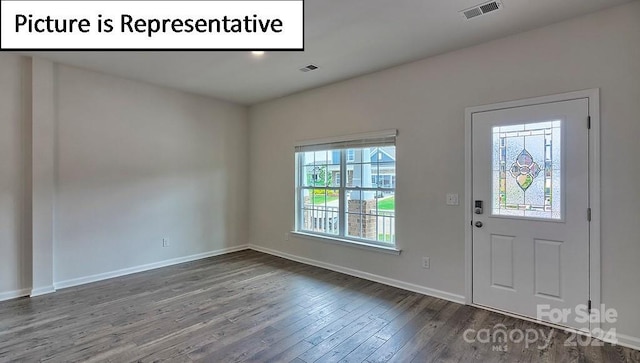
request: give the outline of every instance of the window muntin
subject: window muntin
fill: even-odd
[[[395,190],[396,174],[395,145],[387,141],[383,144],[364,147],[341,147],[309,151],[297,150],[296,155],[298,179],[297,186],[297,215],[296,230],[302,232],[335,237],[378,245],[395,246]]]

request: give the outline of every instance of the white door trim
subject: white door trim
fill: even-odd
[[[579,99],[588,99],[591,128],[589,134],[589,201],[591,210],[590,237],[590,274],[589,279],[590,299],[594,308],[599,308],[601,303],[600,224],[600,111],[599,88],[559,94],[471,107],[465,108],[465,224],[465,303],[473,306],[473,279],[472,222],[473,218],[472,183],[472,115],[475,113],[488,111]],[[591,331],[599,331],[600,323],[591,323]]]

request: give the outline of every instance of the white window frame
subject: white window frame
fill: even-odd
[[[348,236],[346,232],[347,222],[347,214],[345,209],[346,201],[346,193],[353,190],[378,192],[392,190],[396,192],[395,185],[393,189],[376,187],[366,188],[354,188],[346,186],[348,173],[347,171],[348,149],[371,146],[376,147],[376,141],[380,140],[380,145],[390,145],[390,140],[394,140],[391,144],[396,145],[397,129],[376,132],[350,135],[346,136],[302,141],[295,144],[295,228],[291,233],[304,238],[348,245],[353,247],[376,250],[388,253],[399,255],[401,251],[398,247],[397,238],[392,242],[384,242]],[[340,185],[325,187],[325,189],[340,190],[339,207],[339,231],[337,235],[302,229],[303,191],[307,189],[323,189],[316,187],[303,187],[304,174],[303,159],[303,151],[340,149]],[[397,215],[394,215],[393,223],[395,228]]]

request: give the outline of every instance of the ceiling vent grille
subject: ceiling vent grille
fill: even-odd
[[[466,9],[460,12],[466,20],[467,20],[501,9],[504,5],[499,1],[493,1],[481,4],[471,8]]]
[[[463,16],[464,15],[466,19],[470,19],[475,17],[478,16],[482,15],[482,12],[479,7],[475,7],[477,8],[470,9],[466,11],[463,12]]]
[[[318,66],[311,64],[299,69],[301,70],[299,71],[306,72],[307,72],[315,70],[319,68]]]

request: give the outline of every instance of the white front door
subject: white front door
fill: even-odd
[[[537,318],[538,306],[547,305],[551,308],[569,309],[574,313],[577,306],[585,310],[589,299],[589,189],[588,98],[472,113],[472,196],[474,205],[472,242],[473,250],[473,303],[529,317]],[[589,329],[589,323],[575,320],[581,316],[572,313],[562,325],[580,329]],[[482,203],[482,210],[475,210],[476,204]]]

